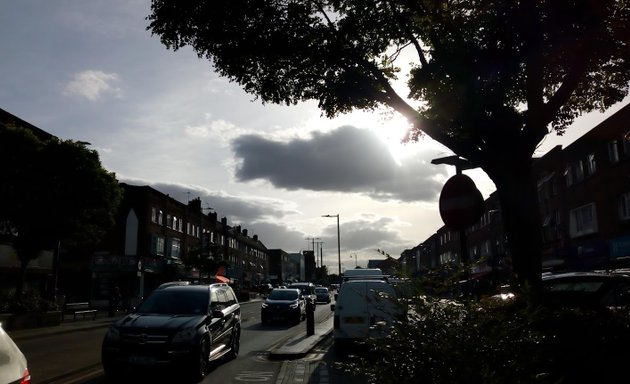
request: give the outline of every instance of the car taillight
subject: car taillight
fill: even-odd
[[[31,377],[29,372],[28,369],[26,369],[21,379],[20,384],[30,384],[31,382]]]

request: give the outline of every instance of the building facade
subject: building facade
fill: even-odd
[[[564,149],[559,145],[531,163],[537,185],[543,244],[542,271],[607,269],[630,267],[630,123],[630,105],[626,105],[616,113],[595,127]],[[466,247],[470,263],[470,273],[473,278],[499,271],[504,279],[508,278],[511,270],[509,240],[505,235],[501,218],[501,208],[495,192],[485,200],[483,213],[478,222],[464,232],[465,238],[462,242],[460,232],[454,232],[443,226],[428,238],[415,247],[402,253],[405,258],[420,257],[417,263],[405,263],[415,269],[417,273],[452,262],[461,263],[462,247]]]

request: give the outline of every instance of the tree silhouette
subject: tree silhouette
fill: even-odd
[[[37,138],[30,130],[16,126],[0,127],[0,173],[3,178],[3,186],[0,190],[0,221],[12,230],[0,233],[0,241],[13,245],[21,264],[20,272],[16,285],[16,297],[22,295],[24,278],[29,262],[37,258],[42,251],[54,249],[60,241],[67,247],[92,243],[98,241],[114,223],[114,215],[122,196],[122,191],[114,175],[102,168],[97,151],[86,148],[85,143],[59,140],[53,137],[46,139]]]
[[[579,114],[594,110],[603,110],[621,100],[628,93],[629,67],[630,8],[628,0],[531,0],[527,1],[465,0],[430,1],[392,0],[204,0],[190,1],[152,0],[148,29],[170,50],[191,46],[200,57],[210,60],[216,71],[266,103],[293,104],[315,99],[325,115],[331,117],[354,110],[392,109],[406,117],[410,125],[408,140],[416,140],[426,134],[485,171],[496,185],[515,272],[521,282],[539,283],[541,268],[541,224],[537,206],[536,188],[531,169],[532,155],[543,138],[552,130],[561,135]],[[411,61],[407,75],[408,94],[405,98],[392,86],[402,71],[401,59],[404,65]]]

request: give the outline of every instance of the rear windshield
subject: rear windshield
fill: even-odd
[[[276,290],[278,289],[274,290],[269,294],[268,298],[274,300],[296,300],[298,297],[298,292],[294,290]]]
[[[174,315],[199,315],[208,313],[209,297],[208,291],[200,290],[155,290],[138,308],[136,313]]]
[[[326,293],[329,291],[325,288],[315,288],[315,292],[318,293]]]
[[[300,285],[293,285],[289,288],[299,289],[302,293],[304,295],[309,295],[313,293],[314,293],[314,289],[312,286]]]

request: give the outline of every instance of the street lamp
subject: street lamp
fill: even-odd
[[[341,285],[342,279],[341,265],[340,246],[340,237],[339,218],[339,214],[334,214],[336,215],[322,215],[322,217],[336,217],[337,219],[337,227],[338,257],[338,266],[340,283]]]

